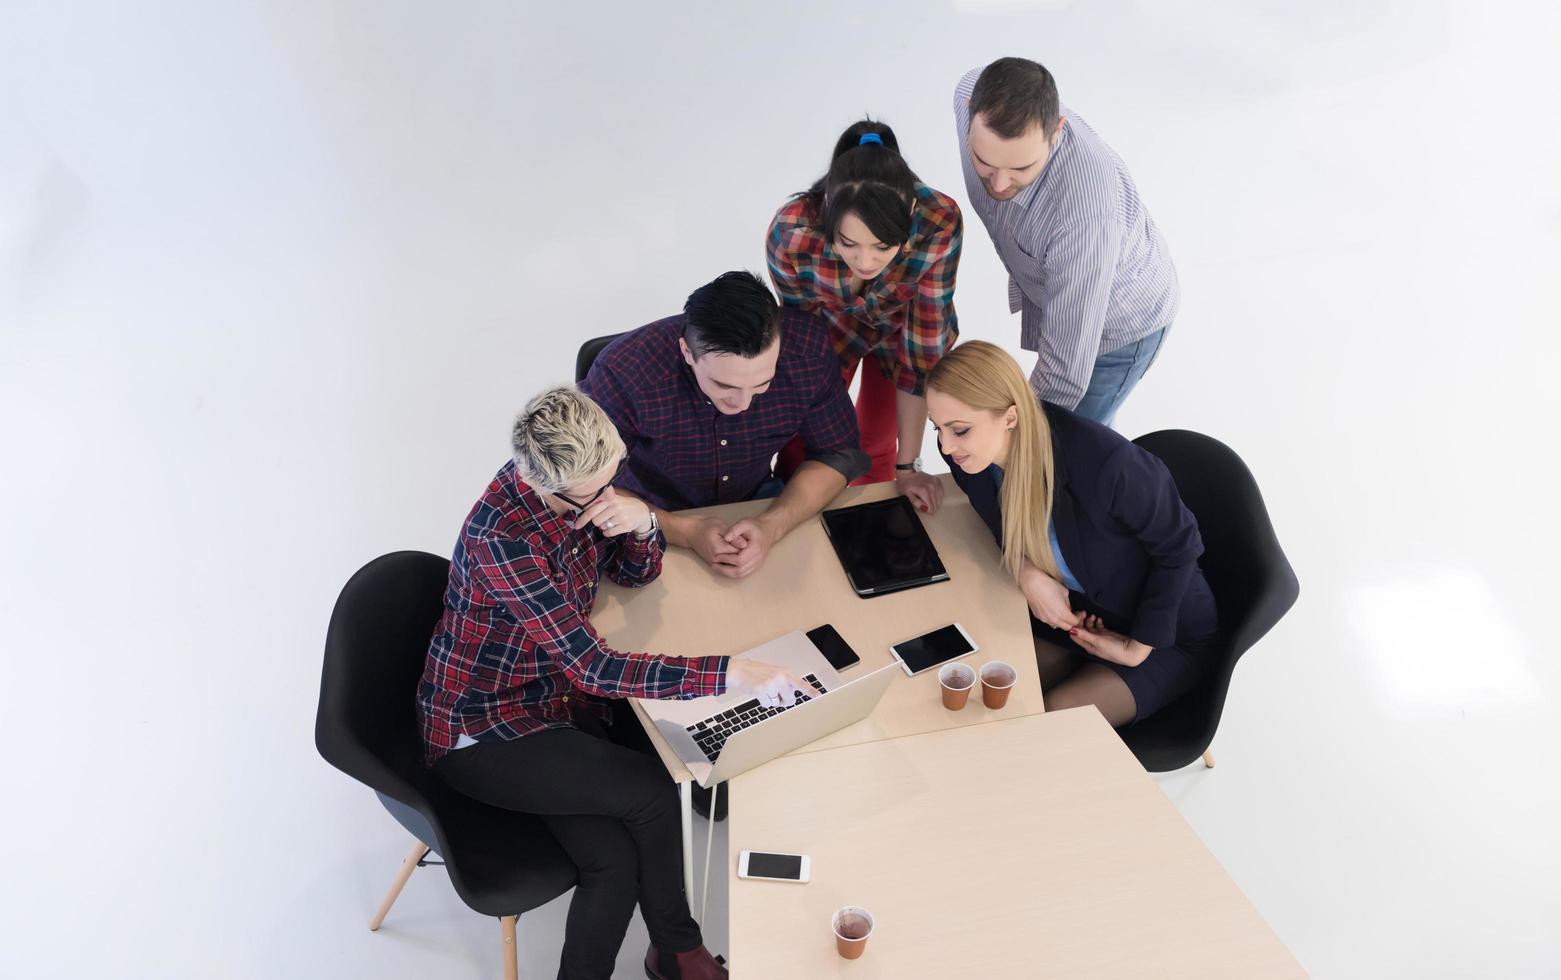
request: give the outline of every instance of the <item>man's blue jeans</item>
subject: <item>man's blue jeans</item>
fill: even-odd
[[[1168,326],[1124,347],[1097,357],[1086,393],[1074,410],[1078,414],[1108,426],[1112,425],[1117,410],[1152,364],[1164,340]]]

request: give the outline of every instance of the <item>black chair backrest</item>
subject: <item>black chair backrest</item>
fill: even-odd
[[[430,639],[443,610],[443,597],[449,574],[449,560],[415,550],[386,554],[366,564],[346,583],[336,603],[328,629],[316,726],[316,748],[329,763],[383,795],[420,813],[440,833],[434,802],[447,792],[423,765],[421,739],[415,711],[415,695]],[[443,855],[444,841],[425,841]]]
[[[1297,579],[1279,544],[1260,491],[1249,469],[1236,453],[1214,438],[1188,430],[1162,430],[1142,436],[1134,442],[1160,458],[1170,471],[1182,499],[1197,519],[1205,550],[1200,564],[1220,605],[1222,629],[1231,644],[1244,652],[1273,627],[1295,602],[1299,591]]]
[[[577,384],[587,376],[593,363],[602,350],[623,334],[620,333],[591,339],[582,344],[577,355],[575,378]]]
[[[1207,683],[1143,722],[1122,731],[1125,739],[1146,767],[1157,772],[1176,768],[1195,760],[1215,735],[1235,662],[1281,619],[1298,598],[1299,586],[1293,570],[1279,544],[1256,481],[1239,455],[1214,438],[1187,430],[1161,430],[1141,436],[1133,442],[1160,458],[1170,471],[1182,499],[1197,519],[1205,551],[1199,563],[1218,603],[1222,638],[1220,661],[1213,666]]]

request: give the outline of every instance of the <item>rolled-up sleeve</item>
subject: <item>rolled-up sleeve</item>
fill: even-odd
[[[866,474],[872,462],[862,449],[855,411],[833,355],[822,355],[816,374],[819,380],[799,433],[803,443],[807,459],[824,463],[839,472],[849,483]]]

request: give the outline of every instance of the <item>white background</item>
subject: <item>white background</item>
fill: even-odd
[[[318,759],[311,737],[324,628],[336,591],[357,566],[390,549],[448,552],[463,515],[505,456],[506,426],[529,393],[570,377],[577,343],[674,313],[689,290],[728,268],[763,269],[762,236],[776,206],[823,171],[837,132],[866,111],[891,123],[918,174],[963,201],[949,96],[961,73],[1006,53],[1043,60],[1064,96],[1126,159],[1176,258],[1186,299],[1160,360],[1117,419],[1128,436],[1167,426],[1203,430],[1236,447],[1256,472],[1303,588],[1299,606],[1240,666],[1216,746],[1220,767],[1160,777],[1163,788],[1314,977],[1545,977],[1561,973],[1555,588],[1556,287],[1561,251],[1555,6],[1324,0],[1318,3],[633,4],[561,8],[472,2],[5,3],[0,26],[0,604],[5,762],[2,976],[496,976],[498,928],[463,907],[438,869],[419,872],[380,935],[364,929],[407,844],[370,793]],[[958,283],[962,334],[1018,346],[995,251],[972,216]],[[540,977],[556,969],[563,904],[522,917],[523,970]],[[625,977],[644,949],[638,923],[622,950]]]

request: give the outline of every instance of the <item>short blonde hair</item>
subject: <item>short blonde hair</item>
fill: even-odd
[[[516,418],[512,432],[512,447],[519,474],[532,488],[551,493],[558,493],[589,479],[616,463],[625,450],[621,437],[608,415],[588,396],[571,386],[558,386],[537,394]]]

